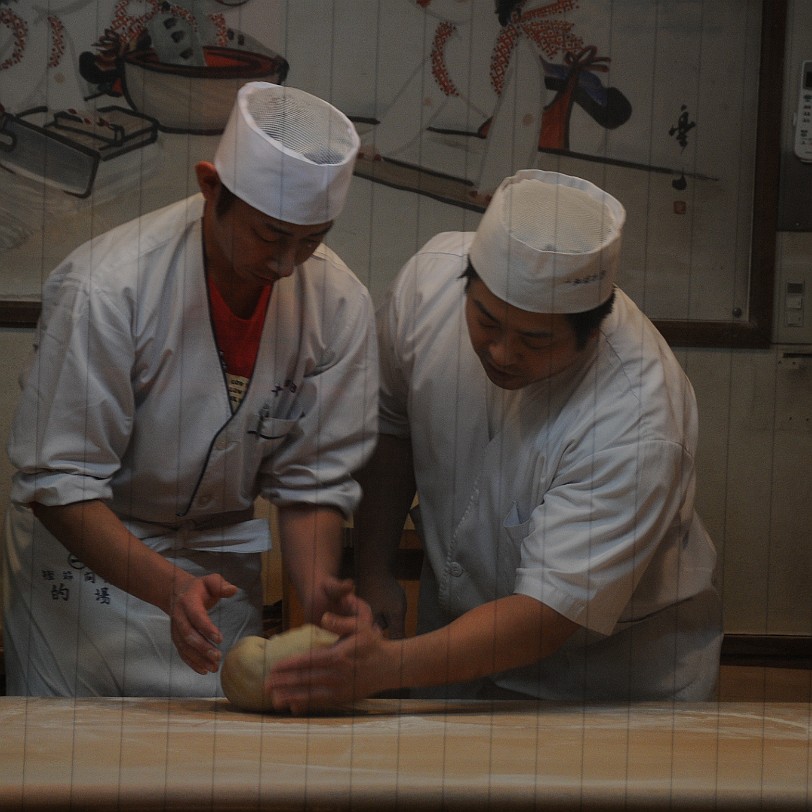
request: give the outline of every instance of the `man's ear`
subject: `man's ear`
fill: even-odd
[[[201,161],[194,166],[199,187],[206,201],[213,203],[217,201],[221,187],[221,182],[217,170],[212,162]]]

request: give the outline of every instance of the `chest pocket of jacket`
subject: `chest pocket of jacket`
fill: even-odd
[[[531,530],[533,523],[531,518],[522,521],[518,508],[518,504],[514,502],[502,523],[502,529],[500,533],[497,581],[500,594],[512,594],[515,583],[517,570],[520,564],[522,547],[523,542]]]
[[[260,414],[247,431],[248,437],[253,440],[258,457],[262,458],[280,446],[291,434],[298,422],[297,420],[279,418]]]
[[[268,461],[286,441],[294,435],[299,421],[295,420],[278,418],[258,414],[249,424],[245,436],[243,460],[242,485],[242,493],[248,498],[253,498],[257,482],[257,474],[274,463]]]

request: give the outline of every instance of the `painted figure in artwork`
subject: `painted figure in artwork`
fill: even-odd
[[[599,74],[608,73],[610,59],[599,55],[596,47],[588,44],[575,31],[566,14],[578,8],[578,0],[555,0],[551,2],[527,0],[414,0],[427,14],[437,19],[429,56],[399,92],[374,131],[373,140],[361,150],[364,158],[396,157],[438,121],[451,103],[468,105],[468,118],[479,121],[473,128],[486,142],[473,196],[487,200],[494,187],[516,167],[534,165],[538,149],[569,150],[570,115],[574,104],[580,105],[601,127],[612,128],[622,125],[631,115],[630,103],[618,89],[605,86]],[[471,52],[462,60],[461,53],[478,37],[472,37],[476,23],[486,15],[493,15],[493,46],[486,66],[479,54]],[[467,93],[468,77],[455,75],[452,65],[471,64],[470,72],[486,69],[495,100],[475,98]]]
[[[205,116],[214,105],[213,90],[204,74],[209,67],[224,68],[230,78],[218,84],[217,95],[223,98],[221,120],[181,131],[211,134],[221,132],[236,89],[251,77],[277,82],[284,81],[288,63],[251,38],[228,26],[224,12],[249,0],[53,0],[30,4],[15,0],[0,1],[0,164],[14,173],[83,198],[102,185],[97,170],[107,161],[156,141],[158,127],[174,132],[182,128],[164,127],[144,89],[167,98],[165,107],[179,111],[181,125]],[[148,54],[143,63],[130,68],[136,90],[132,94],[126,93],[126,59],[138,52]],[[5,247],[20,240],[19,236],[1,242]],[[139,162],[139,176],[143,178],[146,162]],[[96,32],[96,40],[79,38]],[[163,70],[148,74],[157,63]],[[229,58],[240,48],[240,59]],[[128,173],[115,170],[122,178]]]
[[[21,0],[0,0],[0,112],[19,114],[25,111],[44,107],[51,110],[84,110],[87,90],[79,75],[76,51],[70,32],[70,17],[80,15],[87,6],[95,4],[97,0],[48,0],[44,2],[25,2]]]
[[[3,182],[4,193],[0,205],[0,251],[22,245],[33,231],[40,227],[44,209],[52,213],[51,202],[43,197],[41,182],[83,192],[92,171],[80,162],[78,167],[71,159],[75,154],[68,149],[50,148],[58,144],[45,130],[45,126],[54,122],[55,114],[86,127],[104,129],[105,125],[97,122],[87,102],[88,87],[79,74],[76,44],[73,35],[77,21],[85,15],[98,0],[0,0],[0,167],[14,172],[17,177],[8,175]]]

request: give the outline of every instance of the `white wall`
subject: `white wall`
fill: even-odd
[[[12,470],[5,449],[5,443],[16,404],[18,392],[18,373],[28,355],[33,331],[22,329],[0,329],[0,435],[2,439],[2,452],[0,456],[0,508],[4,517],[7,503]],[[0,526],[0,545],[3,541],[4,533]],[[0,611],[0,629],[2,629],[2,619]],[[0,590],[2,590],[2,579],[0,579]],[[2,609],[2,600],[0,600],[0,610]]]
[[[810,599],[812,552],[809,533],[812,526],[812,490],[809,479],[812,455],[812,360],[784,359],[785,346],[765,351],[693,350],[679,354],[697,392],[700,414],[700,438],[698,464],[698,508],[717,544],[728,632],[760,634],[812,634],[812,603]]]

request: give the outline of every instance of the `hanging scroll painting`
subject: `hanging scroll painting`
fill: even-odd
[[[669,336],[684,343],[759,343],[766,318],[756,295],[770,289],[775,235],[768,205],[775,183],[765,159],[778,96],[784,4],[749,0],[181,0],[51,0],[46,6],[0,0],[0,156],[5,192],[0,198],[0,314],[8,324],[35,319],[43,279],[71,248],[116,224],[195,192],[193,164],[211,156],[237,86],[252,79],[286,82],[331,100],[356,122],[363,144],[352,195],[370,195],[370,184],[393,191],[375,198],[392,215],[366,218],[350,206],[332,236],[340,253],[373,290],[420,246],[396,231],[381,241],[381,223],[402,223],[404,212],[431,204],[420,234],[455,223],[454,210],[468,212],[464,226],[471,229],[500,179],[525,166],[553,169],[589,178],[620,199],[627,209],[621,284]]]

